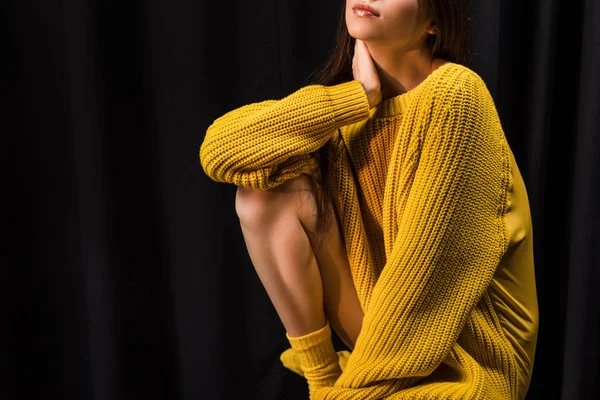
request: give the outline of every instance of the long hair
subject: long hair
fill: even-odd
[[[416,0],[422,5],[426,6],[436,22],[437,34],[427,36],[422,52],[429,50],[431,54],[431,62],[436,58],[440,58],[469,67],[471,62],[468,50],[471,19],[471,0]],[[316,72],[316,76],[311,80],[309,75],[308,84],[333,85],[353,80],[352,63],[354,52],[355,39],[349,35],[345,20],[346,0],[341,0],[342,4],[340,11],[335,43],[335,47],[324,64]],[[321,183],[311,176],[317,211],[317,239],[315,244],[317,247],[321,245],[335,216],[331,207],[333,196],[331,185],[332,181],[333,155],[330,140],[314,154],[318,159],[321,172]]]

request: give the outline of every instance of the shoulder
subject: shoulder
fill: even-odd
[[[485,82],[478,73],[463,65],[452,63],[443,65],[446,67],[437,77],[431,89],[431,95],[423,124],[424,132],[431,131],[436,131],[438,136],[453,137],[458,140],[485,139],[497,138],[502,139],[503,132],[494,101]],[[436,133],[429,136],[432,140]]]
[[[497,125],[498,116],[495,104],[486,84],[479,74],[468,67],[461,64],[449,62],[435,70],[426,90],[417,102],[419,111],[418,115],[425,131],[436,127],[452,125],[454,129],[463,129],[482,123],[491,126]]]
[[[448,62],[435,69],[423,90],[419,92],[412,104],[413,110],[410,114],[418,121],[418,128],[412,132],[422,141],[427,139],[431,141],[438,135],[444,136],[461,137],[466,140],[466,136],[477,135],[484,136],[493,135],[502,130],[495,104],[485,82],[478,73],[466,66],[452,62]]]
[[[456,105],[463,104],[467,106],[480,104],[491,101],[491,95],[485,82],[479,74],[465,65],[449,62],[439,67],[443,69],[434,81],[431,88],[434,102]]]

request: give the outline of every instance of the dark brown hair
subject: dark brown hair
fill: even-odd
[[[431,50],[431,61],[440,58],[470,67],[471,60],[468,49],[470,26],[472,18],[471,11],[471,0],[418,0],[420,5],[424,5],[433,16],[438,30],[436,35],[428,34],[422,51]],[[345,8],[346,0],[341,0],[342,5],[340,11],[335,46],[328,59],[316,72],[316,76],[311,80],[309,75],[308,84],[333,85],[353,80],[352,65],[355,39],[349,35],[345,20]],[[321,171],[321,183],[311,176],[317,209],[317,241],[316,246],[320,246],[335,215],[331,211],[330,205],[333,200],[331,171],[333,167],[333,155],[329,141],[314,154],[318,158]]]

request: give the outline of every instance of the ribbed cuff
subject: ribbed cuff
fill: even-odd
[[[291,337],[286,331],[286,336],[290,343],[299,360],[301,368],[308,382],[310,391],[313,392],[316,388],[324,386],[333,386],[338,377],[342,372],[339,362],[339,357],[333,346],[329,321],[325,326],[316,331],[300,337]]]
[[[324,89],[329,97],[336,122],[341,126],[348,125],[368,118],[370,109],[368,98],[360,80],[353,80],[332,86],[325,86]]]

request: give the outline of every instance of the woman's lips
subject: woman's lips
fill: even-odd
[[[353,7],[353,11],[355,15],[360,16],[378,16],[378,15],[375,9],[368,5],[363,3],[358,3]]]
[[[360,8],[356,8],[353,10],[355,15],[360,16],[375,16],[374,14],[366,10]]]

